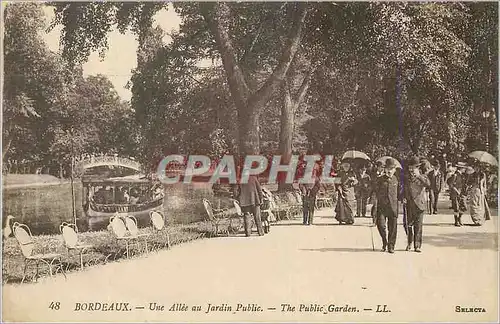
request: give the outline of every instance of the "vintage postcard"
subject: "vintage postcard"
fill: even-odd
[[[2,201],[2,322],[17,322],[312,323],[350,323],[429,322],[494,323],[499,321],[498,188],[498,2],[228,2],[2,1]]]

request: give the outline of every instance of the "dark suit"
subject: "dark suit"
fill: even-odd
[[[320,183],[319,178],[316,178],[314,184],[300,184],[299,187],[302,195],[303,209],[303,225],[311,225],[313,224],[315,205],[317,193],[319,192],[321,186]]]
[[[426,175],[419,174],[421,175],[409,175],[405,176],[404,187],[404,196],[406,199],[406,212],[404,220],[404,225],[408,238],[408,247],[409,249],[414,241],[414,249],[420,249],[422,242],[422,235],[423,217],[426,206],[426,190],[430,185],[430,181]]]
[[[371,214],[371,215],[373,222],[374,224],[376,220],[377,201],[376,196],[376,187],[378,182],[378,178],[382,175],[382,172],[375,171],[371,176],[371,182],[372,180],[371,187],[370,197],[372,205]]]
[[[393,250],[395,246],[397,234],[398,201],[400,197],[400,187],[398,179],[394,174],[390,178],[385,174],[377,178],[376,188],[375,189],[377,202],[376,219],[376,223],[383,242],[384,250],[387,246],[391,250]],[[388,236],[387,234],[386,227],[388,227]]]
[[[244,220],[245,232],[246,236],[250,236],[251,232],[249,213],[253,214],[255,222],[259,235],[263,235],[264,233],[262,223],[260,210],[260,206],[263,201],[263,195],[261,187],[259,182],[256,176],[251,175],[247,183],[240,184],[239,188],[238,197],[242,211],[244,214]]]
[[[358,174],[358,183],[356,187],[355,186],[356,191],[357,213],[357,217],[366,217],[366,210],[367,202],[371,192],[371,183],[372,181],[370,176],[366,173],[363,175]]]
[[[437,213],[437,204],[444,180],[443,174],[438,170],[436,174],[434,169],[428,173],[428,177],[430,182],[429,195],[429,209],[431,213],[433,213],[431,212]]]
[[[450,197],[452,201],[452,206],[455,215],[459,214],[460,216],[466,210],[465,203],[463,197],[463,189],[465,184],[464,181],[464,177],[460,172],[456,172],[450,176],[447,182],[449,186],[450,192]]]

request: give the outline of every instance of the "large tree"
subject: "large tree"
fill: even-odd
[[[65,81],[66,71],[63,63],[56,54],[50,52],[43,40],[41,34],[45,27],[45,20],[41,5],[34,3],[14,3],[6,6],[4,13],[5,21],[4,48],[3,117],[3,160],[11,153],[13,159],[20,159],[24,155],[40,155],[47,146],[48,137],[42,142],[35,140],[43,138],[45,127],[36,127],[41,123],[47,125],[50,121],[50,111],[59,106],[67,90]]]
[[[290,27],[287,31],[288,36],[283,39],[281,49],[276,55],[275,64],[262,84],[258,84],[250,78],[254,71],[247,69],[252,60],[245,56],[245,48],[249,54],[253,46],[244,47],[233,41],[232,34],[234,25],[238,18],[238,10],[246,9],[240,4],[216,3],[202,3],[198,4],[175,4],[183,20],[180,34],[183,38],[183,47],[196,47],[195,51],[202,56],[214,58],[218,52],[224,67],[231,95],[238,113],[241,151],[245,153],[259,153],[259,114],[286,76],[289,67],[299,47],[302,30],[307,11],[307,5],[290,3],[284,6],[254,4],[257,13],[252,16],[253,20],[269,19],[258,13],[273,12],[285,7],[288,13],[287,20]],[[107,45],[106,36],[116,22],[122,32],[130,25],[136,34],[141,45],[152,25],[152,15],[166,5],[159,3],[131,4],[97,3],[55,3],[56,11],[55,23],[63,23],[62,43],[64,47],[63,54],[72,61],[83,62],[92,50],[104,50]],[[206,36],[198,39],[189,39],[196,28]],[[259,29],[253,33],[252,37],[265,37],[266,33]],[[186,49],[183,54],[189,55],[185,61],[193,58]],[[240,33],[244,30],[239,28]]]

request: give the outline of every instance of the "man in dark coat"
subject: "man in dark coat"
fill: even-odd
[[[465,183],[464,178],[463,171],[466,167],[466,164],[462,162],[458,162],[456,166],[453,174],[448,178],[447,183],[449,187],[450,192],[450,196],[452,203],[452,208],[454,212],[454,218],[455,222],[454,225],[458,227],[462,225],[461,219],[463,214],[466,210],[464,198],[465,194],[464,191]]]
[[[384,166],[382,162],[381,161],[377,161],[371,175],[371,182],[372,180],[370,198],[372,204],[371,215],[374,224],[376,221],[376,211],[377,207],[376,192],[376,188],[377,182],[379,177],[383,175],[384,171]]]
[[[357,212],[357,217],[366,217],[366,212],[367,202],[369,197],[371,193],[371,179],[370,175],[365,171],[367,171],[366,166],[362,166],[358,174],[358,183],[355,188],[356,192]]]
[[[430,188],[430,182],[427,176],[421,173],[419,166],[419,160],[416,158],[412,158],[407,162],[408,172],[404,179],[403,193],[404,195],[404,202],[406,209],[406,213],[404,221],[404,226],[407,233],[408,243],[406,250],[410,252],[412,243],[414,243],[415,252],[421,252],[423,216],[426,208],[426,188]]]
[[[261,216],[260,206],[263,201],[263,195],[261,187],[257,177],[251,174],[247,183],[241,183],[239,187],[238,197],[242,211],[244,215],[244,224],[245,232],[246,236],[250,236],[251,230],[250,213],[252,213],[254,217],[255,222],[259,236],[264,235],[264,231],[262,223]]]
[[[300,184],[299,187],[302,196],[303,208],[303,225],[312,225],[313,223],[315,207],[317,193],[321,190],[320,178],[315,175],[313,177],[314,183],[310,184],[308,183],[304,184]]]
[[[383,245],[382,251],[388,250],[389,253],[394,253],[394,251],[397,235],[398,200],[400,200],[400,185],[398,179],[395,175],[396,169],[396,163],[394,159],[390,158],[386,160],[384,174],[377,178],[376,187],[375,189],[377,202],[376,218],[376,222],[378,230],[382,239]],[[388,236],[386,229],[388,226]]]
[[[429,198],[429,209],[433,214],[437,214],[437,204],[439,197],[440,192],[441,192],[444,181],[444,176],[440,169],[439,161],[435,160],[433,162],[433,169],[428,173],[428,177],[430,181]]]

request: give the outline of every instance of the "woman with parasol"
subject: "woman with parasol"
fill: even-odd
[[[469,208],[470,215],[474,225],[479,226],[483,225],[485,221],[485,190],[483,173],[479,169],[477,164],[474,168],[469,166],[466,171],[467,177],[466,191],[467,197],[467,204]]]
[[[475,151],[468,154],[468,156],[476,161],[475,171],[480,173],[480,184],[482,196],[484,207],[485,220],[489,220],[491,215],[488,202],[488,183],[487,179],[488,169],[491,167],[497,167],[498,163],[497,159],[489,153],[484,151]],[[496,197],[497,191],[495,187],[493,191],[494,196]]]
[[[335,210],[336,214],[335,218],[339,221],[340,224],[354,224],[354,220],[353,215],[356,208],[356,203],[354,190],[354,186],[357,185],[358,181],[354,172],[348,160],[343,160],[341,164],[341,170],[339,174],[340,178],[340,184],[337,186],[338,196],[337,202]]]

